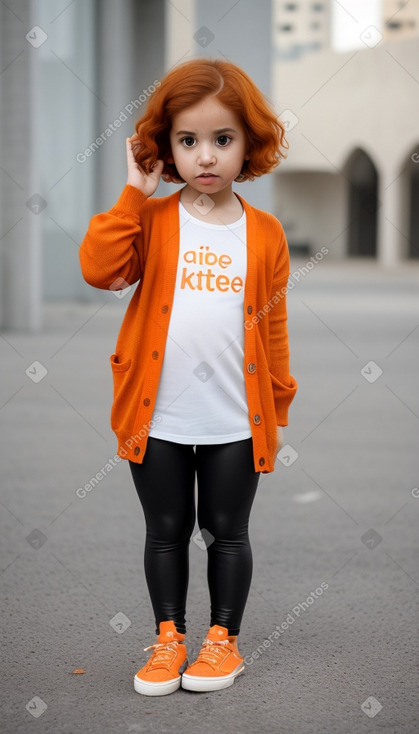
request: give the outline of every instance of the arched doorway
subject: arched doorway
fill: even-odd
[[[377,251],[377,221],[378,199],[377,195],[378,183],[377,171],[370,157],[362,149],[357,149],[351,156],[345,168],[346,176],[349,181],[349,220],[347,252],[349,256],[364,257],[376,257]]]

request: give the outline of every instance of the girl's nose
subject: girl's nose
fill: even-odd
[[[199,147],[198,156],[198,163],[205,164],[206,165],[215,161],[215,153],[211,145],[203,145]]]

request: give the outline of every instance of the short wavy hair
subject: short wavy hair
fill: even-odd
[[[162,177],[165,182],[184,183],[177,170],[175,164],[167,161],[171,157],[170,134],[173,116],[209,96],[214,96],[222,104],[236,113],[244,128],[249,159],[244,161],[241,173],[236,180],[241,182],[254,179],[272,171],[286,155],[284,151],[289,146],[285,136],[285,127],[265,97],[246,73],[239,67],[232,63],[217,59],[204,58],[187,61],[176,66],[166,75],[150,97],[145,114],[137,121],[135,127],[139,140],[132,145],[133,155],[138,165],[149,175],[157,159],[164,160]]]

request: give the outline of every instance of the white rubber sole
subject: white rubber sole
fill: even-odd
[[[134,678],[134,688],[136,692],[142,694],[142,695],[155,696],[167,695],[177,690],[181,685],[181,674],[178,677],[168,681],[159,682],[145,681],[137,677],[137,674]],[[179,669],[179,673],[182,673],[188,666],[188,662],[187,658]]]
[[[136,692],[143,695],[154,696],[166,695],[176,691],[180,686],[181,682],[181,678],[180,674],[178,678],[172,680],[161,682],[153,682],[147,681],[134,677],[134,688]]]
[[[184,673],[182,676],[181,684],[183,689],[201,692],[220,690],[229,687],[234,683],[235,677],[245,670],[245,665],[240,664],[237,669],[227,676],[213,677],[194,676]]]

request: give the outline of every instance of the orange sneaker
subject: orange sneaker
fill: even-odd
[[[235,677],[245,669],[243,658],[228,640],[228,628],[218,625],[213,625],[209,631],[196,660],[188,666],[182,676],[182,688],[194,691],[211,691],[225,688],[233,684]]]
[[[185,638],[185,634],[177,632],[175,624],[172,620],[159,622],[159,631],[158,642],[143,649],[146,650],[154,648],[153,652],[145,665],[137,673],[134,678],[134,687],[136,692],[145,695],[166,695],[172,693],[180,687],[181,679],[181,672],[187,667],[187,656],[186,647],[182,642]]]

